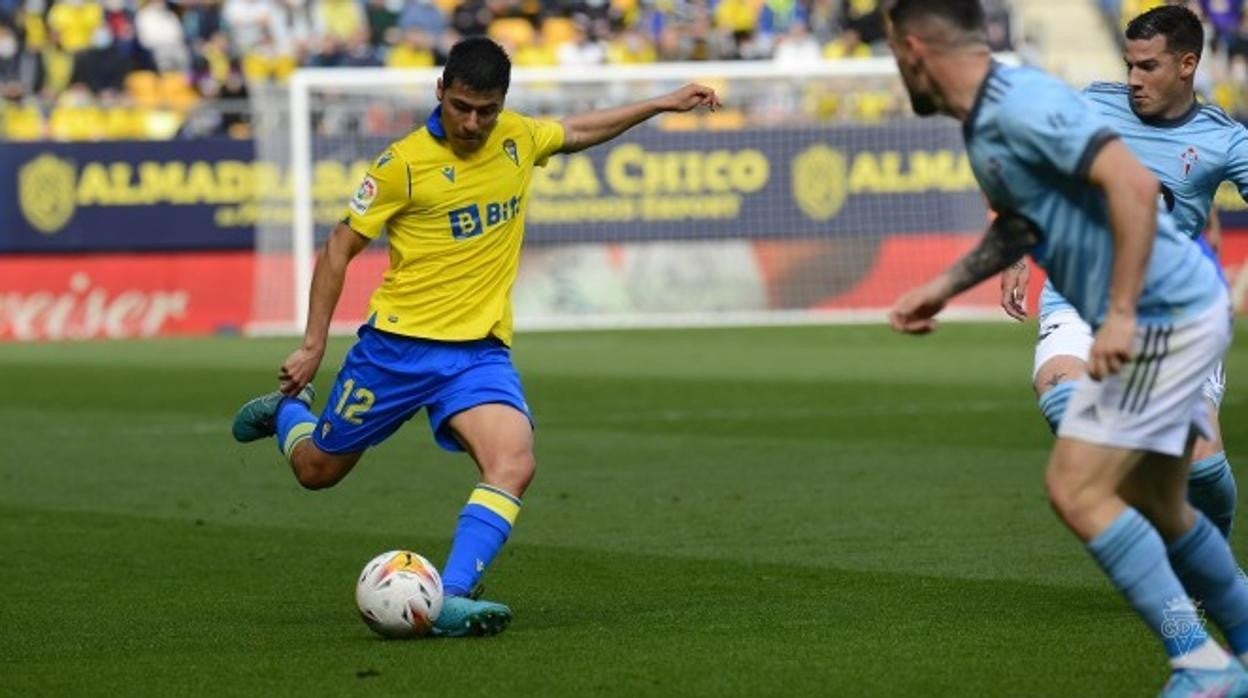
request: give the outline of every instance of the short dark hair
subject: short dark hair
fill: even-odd
[[[504,49],[492,40],[485,37],[473,37],[459,41],[452,47],[444,67],[442,80],[444,89],[459,81],[475,91],[484,91],[500,89],[506,94],[510,83],[511,62]]]
[[[1176,5],[1164,5],[1152,9],[1137,16],[1130,21],[1124,34],[1128,40],[1148,40],[1160,35],[1165,37],[1167,51],[1179,54],[1191,52],[1199,58],[1203,52],[1204,38],[1203,27],[1198,17],[1188,8]]]
[[[896,28],[903,28],[917,20],[931,18],[940,19],[967,33],[986,37],[985,12],[979,0],[894,0],[887,12],[890,21]]]

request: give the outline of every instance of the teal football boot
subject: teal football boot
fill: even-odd
[[[274,391],[248,401],[240,407],[233,420],[232,433],[235,440],[241,443],[247,443],[275,435],[276,431],[276,413],[281,400],[286,396],[279,391]],[[310,408],[315,396],[315,390],[310,383],[300,391],[296,398]]]
[[[433,636],[438,637],[466,637],[494,635],[500,633],[509,625],[512,616],[510,608],[502,604],[461,596],[449,596],[444,599],[441,611],[433,626]]]

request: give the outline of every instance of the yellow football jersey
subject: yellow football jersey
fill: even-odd
[[[534,119],[504,110],[488,140],[478,151],[466,158],[457,157],[445,140],[438,109],[423,126],[390,146],[372,165],[341,219],[359,234],[374,239],[385,229],[389,240],[390,266],[370,300],[369,323],[381,330],[408,336],[451,341],[476,340],[492,335],[510,346],[513,332],[511,292],[518,268],[528,193],[534,167],[541,166],[563,145],[564,131],[559,122]]]

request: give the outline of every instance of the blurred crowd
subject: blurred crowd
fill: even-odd
[[[506,45],[517,66],[562,66],[712,60],[768,60],[791,64],[827,60],[848,60],[884,53],[880,0],[101,0],[0,0],[0,140],[60,139],[167,138],[189,133],[249,136],[248,94],[262,84],[283,82],[298,66],[356,66],[427,67],[439,65],[459,37],[486,34]],[[1008,14],[1000,3],[991,8],[993,48],[1008,49],[1012,40]]]

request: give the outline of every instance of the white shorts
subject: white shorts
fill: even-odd
[[[1087,362],[1093,342],[1093,335],[1090,327],[1074,309],[1061,309],[1040,317],[1039,330],[1035,353],[1032,380],[1034,381],[1042,366],[1056,356],[1071,356]]]
[[[1204,382],[1216,369],[1230,343],[1231,331],[1231,309],[1224,293],[1213,306],[1198,316],[1180,325],[1138,325],[1130,361],[1118,373],[1097,383],[1086,375],[1077,382],[1058,430],[1058,435],[1107,446],[1181,456],[1193,428],[1208,439],[1214,436],[1209,413],[1202,398]]]
[[[1072,309],[1060,309],[1040,318],[1038,338],[1035,350],[1032,380],[1034,382],[1042,366],[1050,360],[1058,356],[1071,356],[1087,362],[1094,339],[1090,326]],[[1207,377],[1202,387],[1202,395],[1220,409],[1225,392],[1226,378],[1223,364],[1219,362],[1216,368]]]

